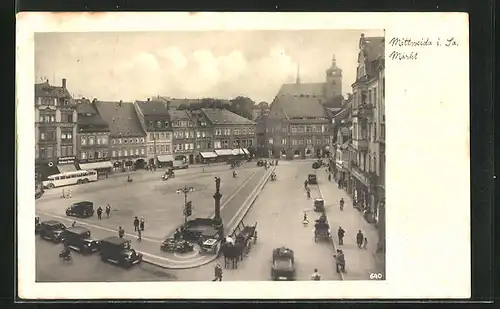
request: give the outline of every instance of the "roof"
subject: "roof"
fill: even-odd
[[[41,223],[48,225],[57,225],[62,224],[61,222],[54,220],[46,220],[48,221],[44,221]]]
[[[66,229],[68,231],[79,235],[84,234],[90,231],[90,230],[84,227],[80,226],[73,226],[75,227],[70,227]]]
[[[73,100],[69,92],[65,88],[57,86],[53,86],[48,83],[49,82],[43,82],[45,83],[41,83],[35,84],[35,97],[42,97],[63,98],[69,98]]]
[[[297,96],[283,95],[276,98],[271,109],[276,111],[277,110],[282,110],[286,115],[289,119],[296,118],[308,118],[306,117],[316,118],[329,117],[324,107],[320,103],[319,99],[309,96]]]
[[[384,53],[384,37],[365,37],[363,41],[363,51],[366,59],[370,62],[375,60]]]
[[[99,129],[99,131],[109,131],[109,126],[107,122],[103,120],[95,108],[94,104],[90,103],[78,103],[76,109],[77,109],[78,117],[77,122],[79,130],[92,129]],[[77,100],[81,102],[86,102],[87,101]]]
[[[324,93],[324,83],[292,83],[288,84],[283,84],[278,93],[278,96],[283,95],[307,95],[312,96],[323,97]]]
[[[149,101],[137,101],[135,102],[140,110],[144,116],[167,116],[169,115],[167,107],[165,102],[158,100],[153,100]]]
[[[172,122],[177,120],[184,119],[190,119],[190,115],[184,110],[169,110],[168,113],[169,111],[170,118]]]
[[[104,121],[108,123],[112,137],[128,137],[145,136],[146,134],[141,125],[133,103],[127,102],[120,102],[98,101],[94,105]]]
[[[201,108],[202,111],[210,122],[214,125],[226,124],[231,125],[254,125],[255,122],[238,115],[229,111],[225,109],[219,109]]]
[[[102,242],[107,242],[112,244],[119,245],[129,242],[131,241],[126,239],[125,239],[117,237],[118,236],[111,236],[102,240]]]

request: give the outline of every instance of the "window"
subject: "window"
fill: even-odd
[[[135,155],[139,155],[139,149],[135,149]]]
[[[143,138],[141,138],[141,143],[144,143],[145,141],[145,139]]]
[[[231,129],[230,128],[226,128],[225,130],[224,128],[224,135],[228,135],[227,136],[231,135]]]
[[[221,143],[221,141],[215,141],[214,143],[214,147],[215,149],[219,149],[222,148]]]
[[[223,140],[222,143],[222,148],[228,148],[229,144],[228,140]]]
[[[294,133],[296,133],[297,132],[297,128],[294,126],[291,127],[291,132]]]
[[[222,130],[220,129],[215,129],[215,135],[219,136],[222,135]]]
[[[155,133],[155,139],[158,140],[159,138],[159,133]]]
[[[322,143],[321,144],[321,139],[316,139],[316,145],[321,145]]]
[[[171,152],[171,146],[169,145],[165,145],[166,147],[166,152],[169,153]]]
[[[87,153],[84,151],[82,151],[81,154],[81,159],[83,160],[87,159]]]
[[[102,150],[102,157],[104,158],[108,158],[108,153],[105,149],[103,152]]]
[[[87,143],[87,137],[85,136],[81,136],[81,145],[86,145]]]
[[[206,148],[210,149],[214,148],[212,146],[212,142],[208,141],[207,143],[207,147]]]
[[[122,155],[122,150],[119,150],[118,153],[118,157],[121,157]]]
[[[125,139],[123,140],[124,144],[127,144],[129,142],[127,141],[129,140]]]
[[[189,138],[194,138],[194,131],[189,131]]]
[[[201,145],[202,144],[198,142],[197,144],[196,142],[196,149],[202,149]]]
[[[169,122],[167,121],[164,122],[165,128],[168,128],[169,126]]]
[[[307,145],[312,145],[312,139],[308,138],[307,137],[307,142],[306,140]]]
[[[113,145],[116,144],[116,140],[114,139],[112,139],[112,143]]]
[[[302,139],[299,140],[299,145],[303,145],[304,144],[304,140]]]
[[[192,143],[189,144],[189,149],[192,150],[194,149],[194,144]]]
[[[128,156],[128,151],[126,150],[123,151],[124,155],[124,156]]]
[[[145,149],[143,148],[141,148],[141,155],[145,155]]]
[[[89,143],[89,145],[94,145],[95,141],[95,137],[94,136],[90,136],[88,139]]]
[[[296,139],[292,139],[292,145],[295,146],[297,145],[297,140]]]
[[[139,138],[136,138],[135,141],[138,145],[139,142]]]
[[[161,121],[157,121],[156,123],[156,127],[159,128],[161,128],[162,124],[162,122]]]
[[[184,150],[186,150],[191,149],[189,147],[190,145],[186,143],[185,145],[184,143]]]
[[[116,151],[113,150],[112,152],[112,156],[113,158],[116,157],[116,153],[117,155]]]
[[[72,132],[68,131],[66,132],[61,132],[61,139],[67,140],[71,140],[72,138]]]
[[[152,133],[147,134],[149,135],[149,139],[150,141],[154,141],[154,134]]]
[[[45,140],[45,133],[44,132],[40,132],[40,140]]]
[[[185,139],[189,138],[189,131],[184,131],[184,138],[187,138]]]
[[[122,144],[122,139],[118,139],[118,144]]]
[[[201,132],[197,131],[196,133],[196,137],[199,138],[201,137]]]
[[[285,145],[286,145],[286,139],[284,138],[282,138],[282,144]]]
[[[102,136],[101,137],[101,142],[103,145],[107,145],[108,143],[108,136],[104,135]]]

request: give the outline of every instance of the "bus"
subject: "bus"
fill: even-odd
[[[55,174],[47,177],[47,179],[42,182],[44,188],[51,189],[57,187],[76,184],[80,184],[97,181],[98,179],[97,175],[97,171],[93,170],[78,170],[80,171],[64,172],[66,173]]]

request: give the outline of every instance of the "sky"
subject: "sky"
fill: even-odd
[[[344,95],[351,92],[351,84],[355,81],[359,39],[362,32],[367,36],[383,36],[383,30],[306,30],[302,31],[233,31],[165,32],[126,32],[36,33],[35,38],[35,79],[37,83],[47,78],[52,85],[60,85],[62,78],[67,78],[67,88],[74,97],[96,98],[103,101],[127,101],[142,100],[159,95],[175,98],[196,98],[211,97],[230,99],[240,95],[249,97],[257,103],[262,101],[271,102],[282,84],[295,82],[299,64],[301,82],[324,82],[325,70],[330,67],[334,54],[338,65],[343,71],[342,89]]]

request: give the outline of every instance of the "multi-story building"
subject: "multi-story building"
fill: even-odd
[[[184,160],[190,164],[193,164],[196,155],[195,150],[195,124],[192,120],[188,111],[186,110],[178,110],[171,109],[169,112],[171,121],[172,133],[172,140],[174,160],[178,160],[180,159]]]
[[[226,157],[230,157],[236,154],[249,155],[247,148],[256,145],[256,124],[255,122],[240,116],[225,109],[217,108],[202,108],[201,110],[213,129],[214,144],[213,147],[215,152],[222,160]]]
[[[256,140],[255,153],[260,157],[266,157],[270,154],[267,147],[268,143],[267,142],[268,140],[266,132],[268,113],[264,113],[266,114],[261,114],[257,117],[255,121],[256,123]]]
[[[78,117],[75,102],[67,89],[66,79],[62,79],[62,86],[56,86],[50,85],[48,81],[43,83],[35,84],[35,157],[35,171],[37,179],[40,180],[48,176],[56,173],[76,170],[75,160],[76,151],[77,121]]]
[[[384,89],[383,67],[384,63],[384,37],[366,37],[362,33],[359,43],[359,51],[356,81],[352,85],[353,92],[352,109],[353,130],[352,134],[353,158],[351,165],[351,184],[353,188],[355,199],[370,210],[378,221],[379,213],[379,195],[376,189],[379,183],[384,183],[385,173],[385,153],[383,159],[380,158],[384,152],[384,147],[380,147],[381,133],[385,135],[385,128],[381,129],[384,124],[385,117],[381,103]],[[380,161],[384,161],[382,167]]]
[[[146,133],[142,127],[134,105],[133,103],[120,101],[114,102],[97,101],[93,103],[101,116],[109,125],[111,142],[110,146],[111,156],[111,161],[115,170],[124,170],[144,167],[147,159],[146,152]]]
[[[109,141],[110,133],[109,125],[103,119],[97,110],[94,103],[86,98],[75,100],[77,104],[78,121],[77,130],[78,134],[77,149],[77,161],[80,169],[84,170],[93,169],[101,173],[105,173],[110,172],[113,166],[110,160],[110,145]]]
[[[191,111],[187,111],[194,126],[195,130],[195,162],[198,163],[214,160],[216,157],[214,150],[213,129],[208,119],[204,113],[200,110],[193,110]]]
[[[173,137],[171,125],[171,120],[169,112],[170,104],[168,101],[152,100],[148,99],[147,101],[136,101],[135,104],[136,110],[143,129],[147,132],[146,145],[146,149],[147,161],[150,166],[158,165],[162,162],[172,161],[173,147]]]

